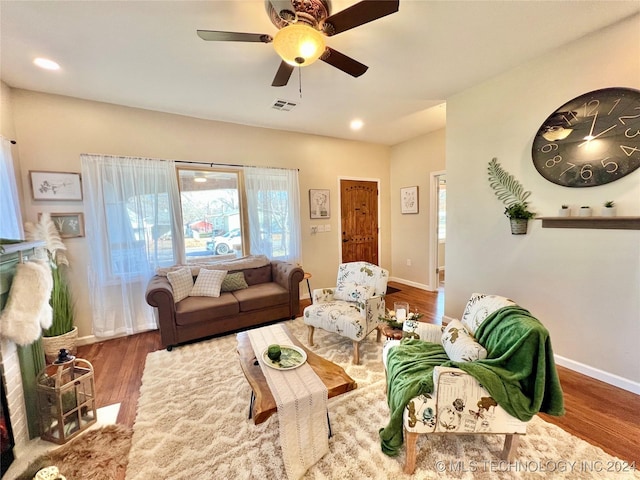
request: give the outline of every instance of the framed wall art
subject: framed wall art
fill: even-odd
[[[83,213],[50,213],[51,219],[55,225],[59,233],[61,238],[85,237]],[[43,214],[39,213],[39,218]]]
[[[32,196],[33,200],[46,200],[75,201],[82,200],[81,178],[79,173],[67,172],[33,171],[29,171]]]
[[[330,191],[327,189],[309,189],[310,211],[310,219],[321,219],[330,218]]]
[[[418,214],[418,186],[407,187],[401,188],[401,214]]]

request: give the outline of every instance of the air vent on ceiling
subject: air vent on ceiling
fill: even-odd
[[[273,104],[271,108],[282,111],[291,111],[297,104],[289,101],[280,99],[276,99]]]

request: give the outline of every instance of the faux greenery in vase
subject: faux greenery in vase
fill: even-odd
[[[60,349],[65,348],[75,354],[77,338],[77,328],[74,324],[74,314],[72,298],[66,276],[66,270],[69,266],[69,262],[65,252],[67,250],[53,221],[48,213],[43,213],[38,223],[25,222],[25,231],[27,239],[33,241],[44,241],[48,260],[52,271],[53,285],[50,301],[52,309],[53,319],[51,327],[43,331],[43,343],[45,351],[45,356],[48,362],[55,360]]]
[[[528,204],[527,200],[531,193],[530,191],[525,191],[521,183],[510,174],[497,162],[497,158],[493,158],[489,163],[488,170],[488,175],[490,184],[499,200],[501,200],[506,206],[504,212],[507,217],[511,220],[511,226],[512,234],[526,234],[528,220],[534,217],[535,213],[531,212],[528,208]]]

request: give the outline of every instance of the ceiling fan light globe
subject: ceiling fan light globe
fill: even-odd
[[[276,33],[273,43],[276,51],[284,61],[293,66],[306,66],[311,64],[321,57],[325,50],[325,44],[323,34],[311,27],[303,24],[293,24],[283,28]]]

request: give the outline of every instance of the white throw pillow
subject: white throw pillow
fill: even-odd
[[[489,295],[478,293],[473,293],[466,306],[461,320],[464,325],[473,336],[477,329],[490,314],[501,308],[516,305],[513,301],[505,297],[494,295]]]
[[[191,291],[190,296],[196,296],[219,297],[222,283],[228,272],[224,270],[213,270],[201,269],[198,275]]]
[[[487,352],[485,348],[480,345],[464,326],[460,320],[454,319],[446,326],[442,335],[442,344],[450,360],[460,362],[467,362],[487,358]]]
[[[373,296],[374,291],[372,287],[363,285],[358,285],[351,282],[346,282],[338,285],[334,292],[334,299],[339,300],[363,303],[364,302]]]
[[[194,284],[192,274],[190,268],[186,267],[173,271],[167,273],[167,278],[171,285],[173,290],[174,302],[178,302],[189,296]]]

